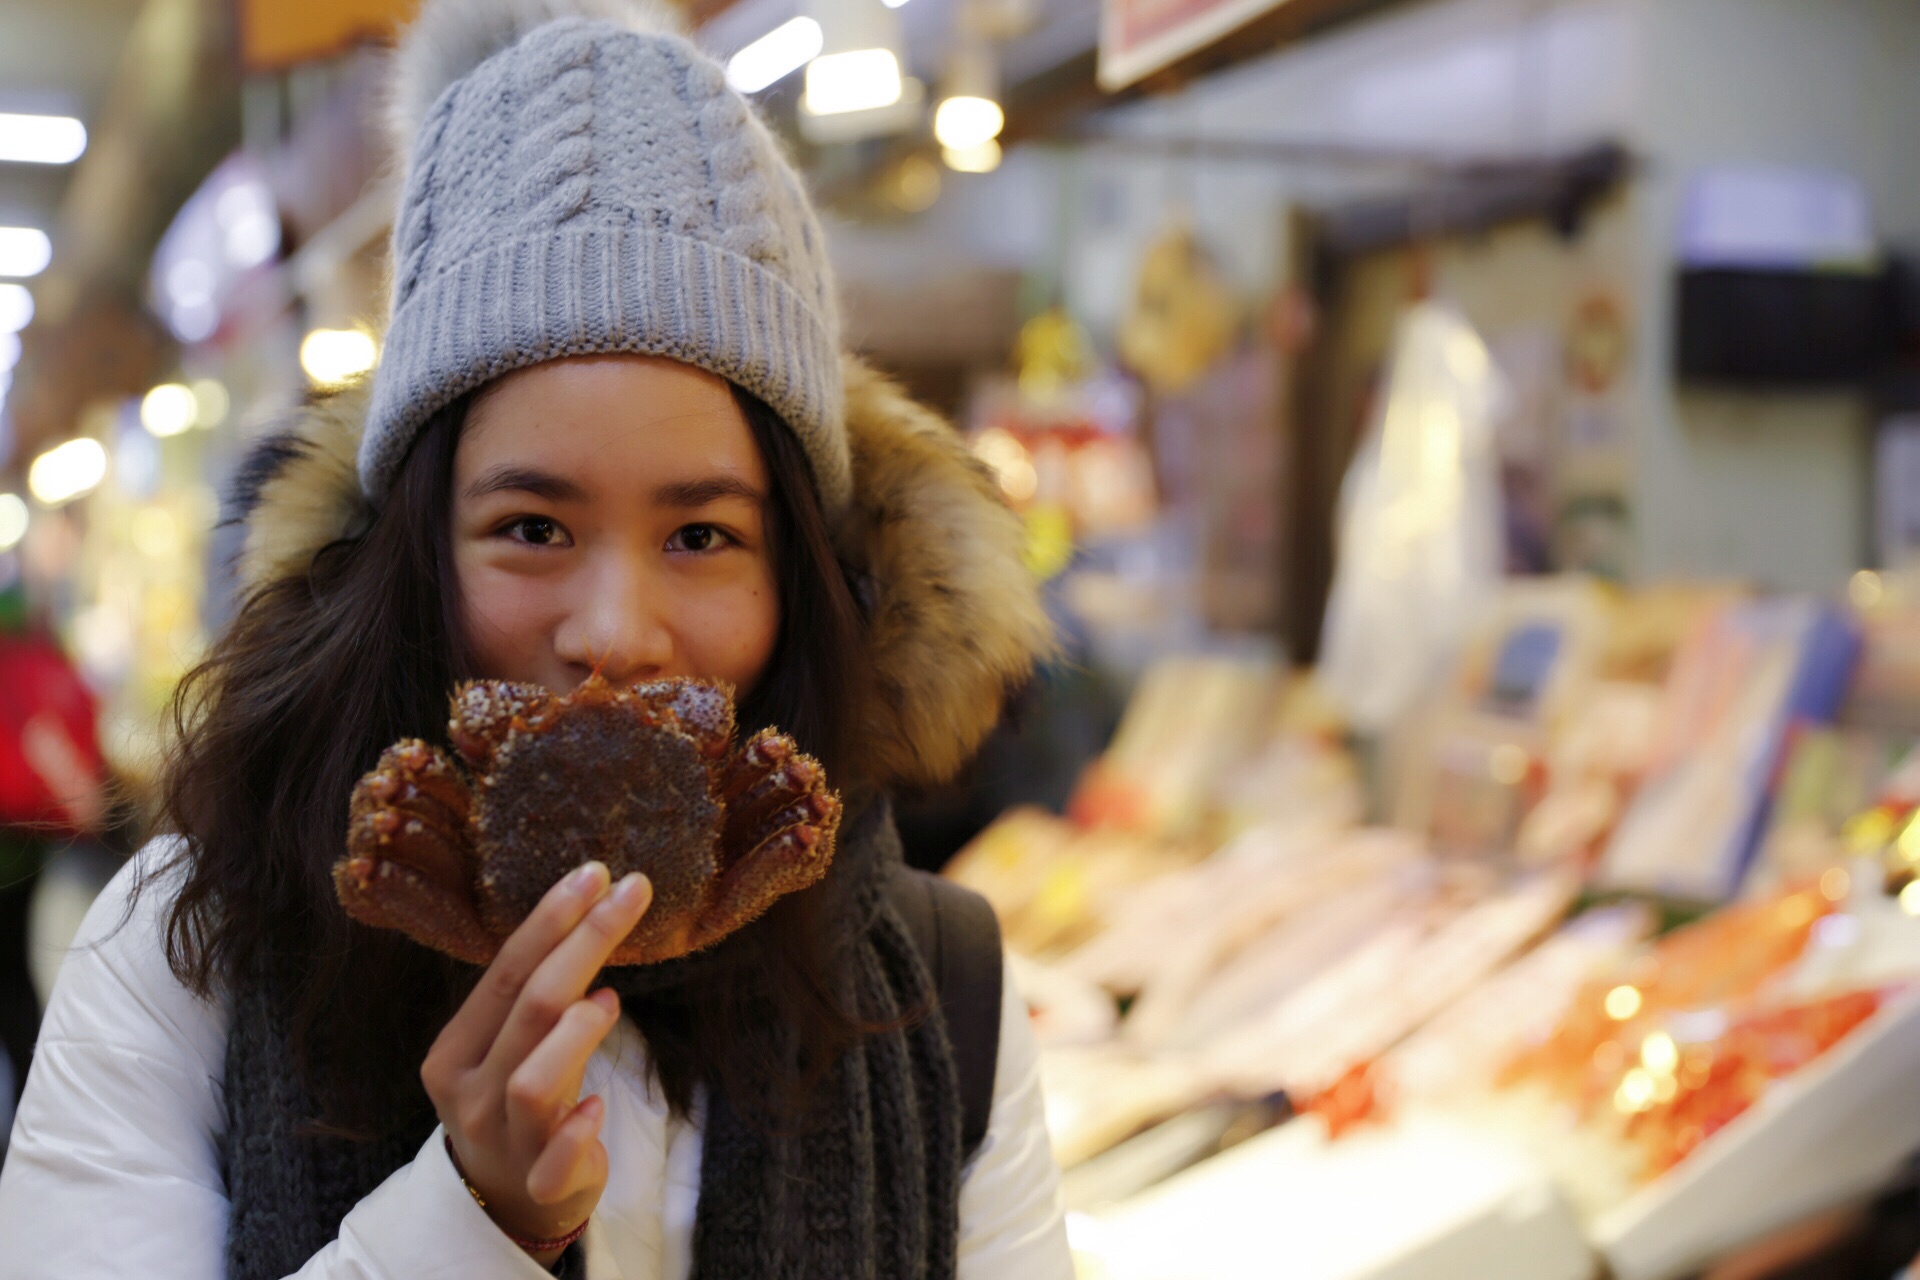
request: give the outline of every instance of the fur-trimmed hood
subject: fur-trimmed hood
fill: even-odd
[[[871,692],[857,719],[856,770],[881,785],[925,785],[950,778],[970,757],[999,718],[1005,698],[1053,648],[1052,635],[1033,576],[1023,565],[1024,528],[1002,500],[994,480],[947,424],[851,355],[843,361],[855,497],[836,539],[841,557],[870,582]],[[322,547],[365,530],[373,515],[357,479],[356,458],[370,391],[365,382],[305,405],[288,428],[257,443],[234,481],[233,507],[247,528],[238,566],[243,591],[306,572]]]

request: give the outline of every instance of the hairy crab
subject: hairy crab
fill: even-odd
[[[779,897],[820,880],[832,857],[842,807],[817,761],[801,753],[791,739],[769,728],[736,747],[732,695],[726,686],[675,678],[619,688],[594,673],[573,693],[558,696],[536,685],[499,681],[466,682],[452,696],[449,752],[414,738],[391,745],[352,792],[346,856],[332,870],[338,898],[350,916],[369,925],[397,929],[422,944],[473,964],[486,964],[553,883],[587,860],[602,860],[616,879],[637,869],[653,881],[653,904],[608,963],[644,965],[698,951],[759,916]]]

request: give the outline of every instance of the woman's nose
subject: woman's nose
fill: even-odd
[[[556,639],[560,657],[583,674],[596,669],[611,683],[630,683],[671,673],[674,656],[673,636],[664,614],[665,594],[656,589],[643,567],[616,559],[588,578],[578,607]]]

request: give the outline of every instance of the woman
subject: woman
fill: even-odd
[[[393,233],[394,294],[384,358],[370,385],[327,400],[258,452],[242,478],[244,603],[207,661],[183,686],[167,796],[175,829],[102,897],[61,975],[0,1186],[0,1276],[660,1276],[1064,1277],[1070,1274],[1025,1021],[1007,994],[987,1133],[969,1162],[960,1147],[955,1047],[888,887],[900,857],[883,788],[946,775],[974,748],[1048,639],[1031,581],[1019,569],[1020,529],[949,432],[840,352],[824,243],[795,174],[716,66],[645,13],[613,21],[449,0],[431,3],[401,46],[394,99],[407,178]],[[651,886],[590,863],[551,890],[482,973],[345,919],[330,886],[354,781],[398,737],[444,738],[448,691],[469,675],[572,688],[595,669],[614,682],[689,675],[733,683],[743,725],[778,724],[824,763],[847,808],[829,875],[708,951],[654,966],[600,971],[611,948],[646,912]]]

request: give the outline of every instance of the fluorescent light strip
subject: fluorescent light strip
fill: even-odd
[[[57,165],[72,163],[84,153],[87,143],[87,132],[81,121],[73,117],[0,113],[0,161]]]
[[[870,48],[816,57],[807,67],[804,107],[814,115],[829,115],[888,107],[900,101],[904,90],[899,62],[891,51],[883,48]]]
[[[9,283],[0,283],[0,334],[15,333],[26,328],[34,316],[34,303],[32,295],[25,286]]]
[[[807,64],[819,54],[823,46],[824,36],[820,24],[812,17],[795,17],[735,53],[727,65],[727,81],[736,91],[746,94],[761,92]]]
[[[0,277],[31,277],[43,271],[51,261],[51,244],[45,233],[34,228],[12,227],[0,227]]]

